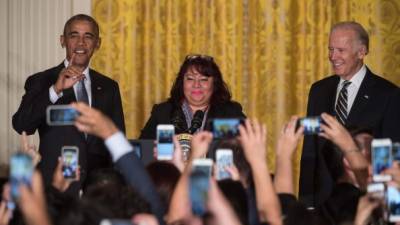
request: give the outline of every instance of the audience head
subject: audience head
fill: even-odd
[[[73,204],[68,204],[69,207],[64,210],[59,216],[59,217],[54,220],[55,225],[72,225],[70,224],[79,225],[96,225],[100,224],[101,220],[105,218],[113,218],[114,215],[105,207],[105,205],[98,204],[89,200],[82,199],[78,201],[74,201]]]
[[[370,182],[372,180],[372,176],[373,170],[372,172],[371,152],[371,147],[372,141],[374,137],[373,135],[373,131],[369,128],[363,127],[349,127],[348,129],[350,132],[357,145],[367,160],[369,164],[368,167],[368,178]]]
[[[160,161],[156,161],[151,163],[146,167],[147,171],[151,178],[155,186],[160,197],[162,202],[168,210],[169,203],[173,192],[181,174],[179,170],[172,164],[168,162]]]
[[[83,186],[83,192],[86,192],[87,189],[93,187],[97,186],[101,186],[110,184],[114,184],[117,186],[123,186],[126,184],[123,177],[121,173],[114,169],[110,168],[103,168],[95,170],[94,170],[90,173],[88,175]]]
[[[363,58],[367,55],[369,48],[369,39],[368,34],[362,26],[356,22],[348,21],[346,22],[342,22],[334,25],[331,30],[329,40],[329,59],[332,65],[333,70],[337,76],[338,75],[344,79],[349,80],[356,74],[363,64]]]
[[[176,79],[172,87],[170,94],[170,100],[176,105],[181,105],[183,100],[186,100],[190,106],[201,107],[227,102],[231,99],[231,95],[226,84],[223,80],[221,72],[217,64],[216,64],[211,56],[203,55],[188,55],[181,66]]]
[[[101,205],[113,214],[113,218],[121,218],[130,219],[134,215],[138,213],[148,213],[150,210],[149,204],[130,186],[118,186],[114,184],[107,184],[99,186],[94,186],[90,188],[84,194],[82,198],[97,205]]]
[[[348,129],[360,150],[361,150],[363,154],[370,163],[371,161],[371,144],[374,137],[371,129],[366,127],[361,127],[349,126]]]

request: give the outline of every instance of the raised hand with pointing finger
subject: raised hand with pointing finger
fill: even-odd
[[[76,83],[84,78],[83,69],[82,68],[75,65],[74,64],[74,59],[76,56],[76,54],[72,54],[68,67],[62,69],[55,84],[54,85],[54,89],[57,94],[61,93],[64,90],[70,88]]]

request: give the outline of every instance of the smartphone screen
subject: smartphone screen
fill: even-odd
[[[77,175],[76,172],[77,169],[79,164],[78,158],[79,154],[79,149],[75,146],[63,146],[62,149],[62,160],[63,164],[62,169],[64,178],[69,179],[75,179]]]
[[[28,154],[22,153],[19,152],[12,155],[10,161],[10,179],[11,193],[11,197],[14,202],[18,199],[20,195],[19,190],[19,186],[20,184],[24,184],[28,186],[30,186],[34,168],[33,164],[32,159]]]
[[[322,121],[321,117],[317,116],[318,117],[308,117],[300,118],[297,123],[296,130],[301,126],[305,127],[304,128],[304,135],[312,135],[317,134],[321,132],[321,128],[320,126]]]
[[[377,182],[387,181],[391,180],[391,175],[386,175],[380,173],[383,171],[391,167],[392,160],[391,155],[392,148],[390,139],[374,139],[372,142],[372,160],[373,176],[373,180]]]
[[[100,221],[100,225],[136,225],[134,224],[129,220],[125,219],[103,219]]]
[[[239,135],[239,130],[238,128],[240,124],[243,124],[243,119],[237,118],[222,118],[218,119],[214,119],[210,121],[211,130],[215,139],[227,139],[234,138]]]
[[[173,141],[174,131],[174,126],[172,125],[158,125],[157,128],[157,148],[158,152],[157,157],[158,160],[171,160],[173,155],[174,147]]]
[[[192,171],[190,177],[190,197],[192,209],[193,213],[198,216],[202,216],[206,213],[207,209],[206,205],[208,198],[209,180],[211,175],[212,161],[211,159],[197,159],[193,161],[193,166]]]
[[[217,174],[217,180],[229,179],[231,177],[230,173],[226,170],[226,167],[234,165],[233,164],[233,154],[231,149],[217,149],[216,154]]]
[[[392,222],[396,222],[400,221],[400,191],[395,187],[389,185],[387,188],[387,195],[386,193],[387,199],[387,204],[389,211],[389,221]]]
[[[75,109],[68,105],[52,105],[47,107],[46,119],[48,125],[56,126],[65,125],[73,125],[76,118],[80,115],[79,112],[75,110]]]

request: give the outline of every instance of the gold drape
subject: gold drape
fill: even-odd
[[[201,53],[213,56],[221,69],[235,100],[240,102],[249,117],[255,117],[268,125],[268,161],[270,168],[274,167],[274,146],[281,127],[293,114],[305,115],[308,91],[311,84],[331,73],[327,55],[327,45],[329,30],[332,24],[345,20],[354,20],[360,22],[370,34],[371,44],[366,63],[373,71],[400,85],[400,19],[400,2],[396,0],[280,0],[110,0],[92,0],[92,13],[99,23],[101,28],[102,46],[96,54],[92,63],[93,67],[118,81],[122,95],[128,138],[136,138],[148,118],[153,104],[165,100],[181,63],[188,53]],[[294,180],[298,179],[299,160],[300,152],[298,152],[294,164],[296,171]]]

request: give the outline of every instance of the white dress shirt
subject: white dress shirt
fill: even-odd
[[[349,80],[351,83],[347,88],[348,95],[347,100],[347,113],[348,115],[354,102],[357,94],[362,82],[365,77],[367,70],[365,65],[363,65],[357,73]],[[341,78],[338,86],[337,87],[335,105],[337,104],[337,100],[341,89],[345,80]]]
[[[115,162],[124,155],[134,150],[133,149],[133,148],[124,135],[121,131],[117,131],[119,132],[115,133],[109,137],[105,140],[105,144],[109,151],[112,157],[113,161],[114,162]]]
[[[92,105],[92,100],[91,85],[91,81],[89,71],[89,67],[86,67],[83,73],[85,75],[84,82],[85,87],[87,92],[90,106]],[[60,94],[57,94],[55,90],[54,85],[52,85],[49,89],[49,93],[50,101],[54,104],[57,100],[63,96],[63,92],[60,92]],[[73,86],[75,96],[77,96],[77,88],[78,82],[76,82]],[[66,58],[64,61],[65,68],[67,68],[69,64],[68,60]]]

